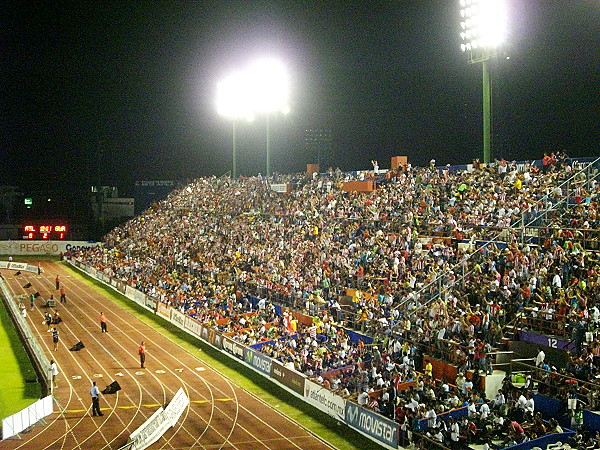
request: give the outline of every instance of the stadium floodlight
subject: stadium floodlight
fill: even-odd
[[[249,66],[247,73],[248,83],[250,87],[251,98],[250,102],[253,106],[253,110],[266,115],[266,177],[271,176],[270,149],[270,115],[279,112],[285,114],[289,113],[289,78],[286,70],[282,63],[273,59],[263,59],[256,62]]]
[[[252,106],[250,93],[245,75],[242,71],[231,75],[217,85],[217,110],[219,114],[232,120],[232,179],[237,178],[237,159],[236,136],[236,121],[243,118],[251,120],[254,114]]]
[[[481,63],[483,74],[483,155],[484,163],[489,163],[491,159],[491,85],[488,61],[495,56],[506,38],[507,30],[507,11],[506,0],[460,0],[460,26],[461,50],[467,53],[469,63]]]
[[[266,156],[266,175],[270,177],[270,138],[269,115],[276,113],[288,114],[290,110],[289,105],[289,78],[284,66],[278,61],[271,59],[264,59],[255,62],[242,71],[234,74],[227,78],[217,86],[217,109],[219,114],[232,119],[233,123],[233,177],[236,178],[236,156],[235,123],[241,118],[253,119],[255,114],[266,114],[267,141]]]

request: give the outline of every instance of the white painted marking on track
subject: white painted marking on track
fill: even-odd
[[[141,371],[136,371],[135,374],[138,375],[142,375],[146,373],[142,371]]]
[[[101,374],[94,374],[93,377],[97,378],[101,378],[104,376]]]
[[[181,373],[181,371],[182,373],[184,369],[180,368],[178,368],[174,369],[174,370]]]
[[[160,374],[166,373],[165,372],[165,370],[156,370],[155,373]]]
[[[194,369],[197,371],[205,371],[206,369],[202,367],[198,367]]]
[[[82,377],[78,375],[74,375],[73,374],[72,379],[77,380],[82,378]]]
[[[118,373],[115,374],[115,376],[119,376],[120,377],[124,376],[123,373],[118,372]]]

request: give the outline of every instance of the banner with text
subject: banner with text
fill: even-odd
[[[277,361],[273,361],[271,373],[271,377],[300,395],[304,395],[305,377],[301,374],[291,369],[286,368]]]
[[[333,393],[323,386],[306,379],[304,385],[304,397],[306,401],[320,410],[337,419],[341,420],[345,420],[345,407],[346,403],[345,399]]]
[[[244,360],[254,368],[259,371],[270,377],[271,373],[272,359],[267,356],[255,351],[250,348],[244,347]]]
[[[100,243],[83,241],[48,241],[44,240],[34,241],[25,240],[21,241],[0,241],[0,255],[23,256],[48,255],[59,255],[66,252],[82,249],[89,249],[101,245]]]
[[[346,402],[346,406],[345,415],[347,424],[357,429],[388,446],[397,448],[398,444],[398,423],[380,415],[374,412],[361,407],[351,402]]]

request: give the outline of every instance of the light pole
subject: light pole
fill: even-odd
[[[268,178],[271,174],[270,147],[270,115],[277,112],[288,113],[289,86],[287,73],[282,64],[273,59],[259,60],[242,71],[232,75],[219,84],[217,88],[217,109],[220,114],[233,120],[232,135],[233,165],[232,174],[233,178],[237,178],[236,120],[245,117],[251,120],[255,114],[266,114],[266,174]]]
[[[234,117],[232,120],[232,179],[236,180],[237,176],[237,159],[236,136],[236,120]]]
[[[237,179],[237,153],[236,130],[236,121],[243,117],[250,118],[252,114],[248,98],[244,77],[242,73],[235,73],[217,85],[217,109],[219,114],[232,120],[232,178]]]
[[[271,174],[270,157],[270,139],[269,118],[269,112],[267,112],[266,115],[266,175],[268,178]]]
[[[461,30],[460,34],[462,39],[461,49],[468,54],[468,60],[469,64],[482,63],[483,99],[483,162],[488,164],[491,160],[492,149],[491,136],[492,106],[491,101],[491,75],[488,64],[489,60],[498,54],[498,49],[504,41],[506,33],[507,23],[506,4],[505,0],[460,0]]]
[[[250,103],[254,112],[259,113],[264,113],[266,117],[266,176],[271,177],[271,163],[270,122],[272,114],[280,112],[284,114],[289,113],[289,79],[287,71],[281,62],[271,59],[262,59],[249,66],[246,73],[249,85],[249,90],[251,97]]]

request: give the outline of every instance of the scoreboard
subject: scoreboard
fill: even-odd
[[[32,240],[62,240],[66,239],[68,231],[68,226],[64,224],[55,224],[51,225],[47,224],[25,224],[23,227],[23,239]]]

